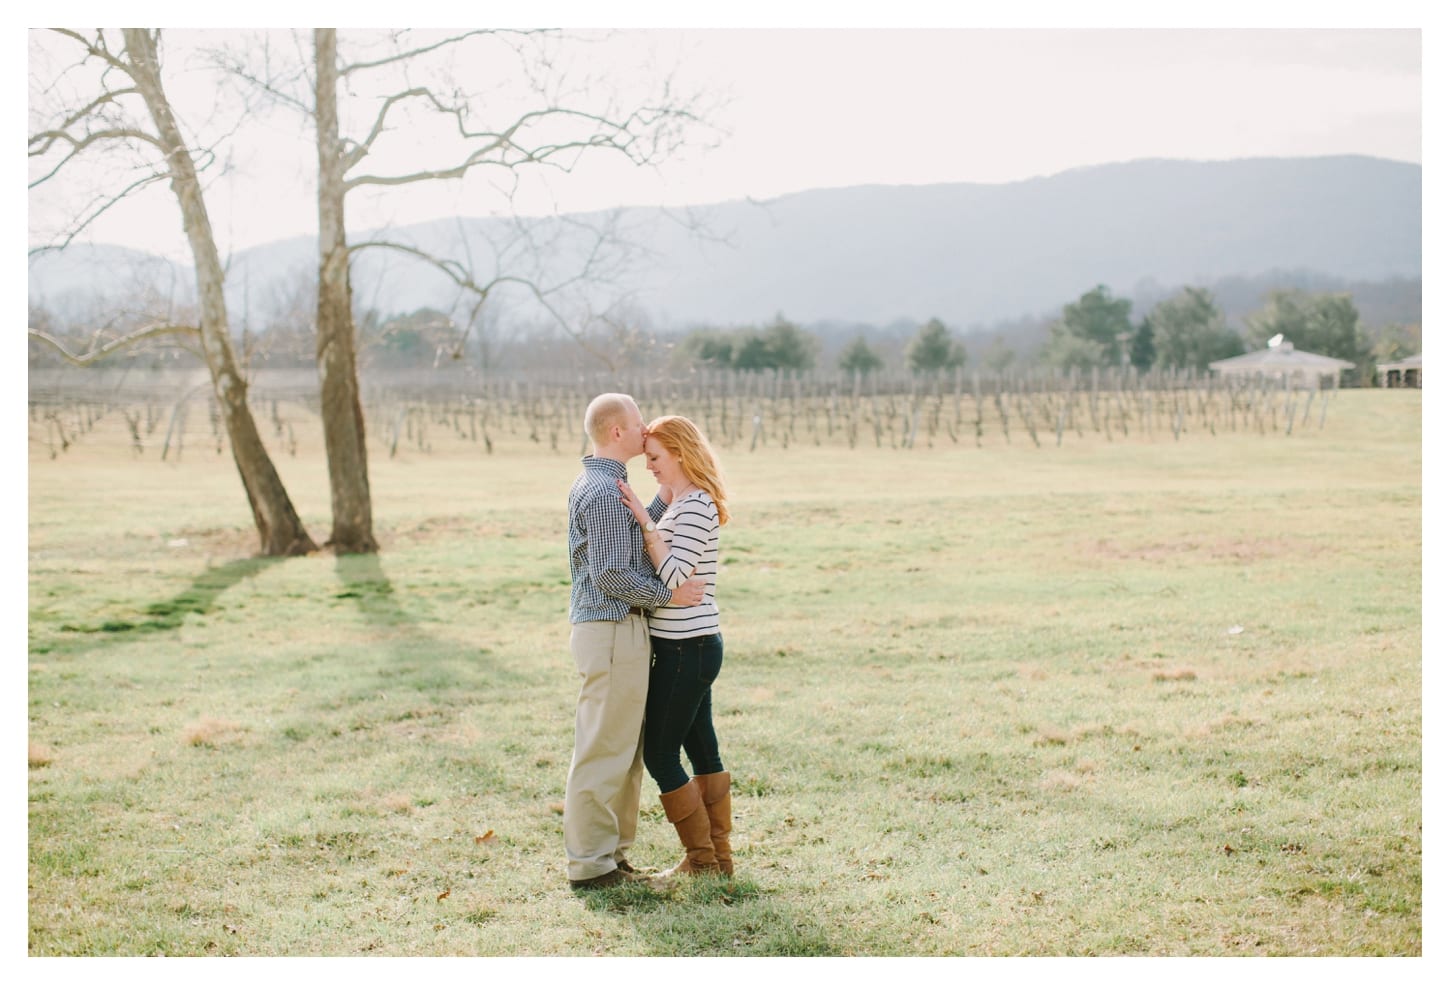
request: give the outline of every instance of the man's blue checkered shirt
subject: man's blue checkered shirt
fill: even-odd
[[[623,620],[632,606],[651,610],[668,604],[672,592],[658,579],[644,549],[643,535],[634,516],[621,500],[616,480],[628,478],[624,463],[590,455],[583,458],[583,470],[575,481],[569,495],[569,527],[568,540],[572,586],[570,604],[570,623]],[[667,507],[657,498],[647,507],[652,518],[658,520]]]

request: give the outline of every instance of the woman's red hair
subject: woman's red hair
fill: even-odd
[[[722,472],[718,459],[708,441],[698,427],[690,419],[677,415],[668,415],[657,418],[648,425],[645,432],[647,438],[654,438],[673,456],[679,461],[686,478],[709,494],[715,503],[722,527],[728,522],[729,512],[726,501]]]

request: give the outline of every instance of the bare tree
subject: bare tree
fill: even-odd
[[[339,127],[337,93],[339,74],[335,29],[319,29],[314,33],[316,77],[314,102],[319,170],[318,194],[320,263],[318,280],[317,361],[321,387],[323,428],[328,461],[333,524],[329,543],[341,553],[373,553],[379,548],[373,534],[372,512],[363,415],[357,373],[356,340],[344,212],[347,172],[351,153],[344,149]]]
[[[375,552],[363,417],[357,372],[357,334],[353,318],[351,258],[361,250],[388,250],[428,264],[443,273],[472,304],[461,324],[476,325],[483,305],[504,285],[522,289],[583,345],[588,341],[579,325],[597,317],[591,312],[562,312],[555,300],[564,287],[500,265],[502,253],[495,251],[495,270],[481,273],[469,257],[442,256],[411,243],[378,235],[349,244],[345,205],[349,194],[464,178],[476,172],[491,171],[505,178],[495,186],[508,196],[522,173],[537,170],[571,171],[583,157],[612,152],[641,167],[661,161],[683,144],[687,128],[699,119],[691,101],[671,92],[667,81],[658,95],[623,109],[598,97],[605,87],[566,84],[549,45],[559,37],[556,32],[482,30],[424,36],[406,31],[364,35],[344,54],[335,29],[315,29],[312,38],[311,90],[301,90],[307,68],[256,67],[254,51],[221,56],[222,63],[278,100],[307,114],[315,125],[318,155],[319,251],[317,351],[333,513],[330,545],[339,552]],[[472,66],[509,62],[515,75],[533,90],[530,104],[501,103],[452,82],[455,62],[467,58]],[[573,282],[597,279],[614,234],[604,231],[584,250]],[[361,170],[369,158],[381,166],[375,174]],[[529,230],[521,226],[519,242],[530,243]]]
[[[119,48],[105,30],[82,31],[65,29],[57,32],[77,44],[77,73],[94,73],[95,88],[82,103],[65,106],[29,135],[29,154],[42,170],[30,187],[52,180],[83,155],[109,152],[140,152],[147,164],[136,178],[110,196],[90,203],[74,223],[65,243],[128,194],[159,181],[168,180],[179,206],[197,277],[197,325],[160,324],[148,326],[77,356],[50,340],[75,362],[91,362],[130,343],[168,333],[197,338],[210,372],[212,386],[260,538],[261,554],[272,556],[303,554],[317,549],[299,517],[263,443],[247,403],[246,384],[238,370],[232,347],[223,290],[224,275],[204,198],[197,160],[210,160],[210,151],[187,144],[163,84],[159,48],[160,32],[146,29],[124,29]]]

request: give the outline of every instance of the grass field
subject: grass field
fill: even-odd
[[[568,652],[564,498],[579,461],[522,443],[373,458],[372,480],[381,556],[258,560],[244,497],[228,458],[199,448],[166,465],[98,432],[52,461],[33,442],[29,466],[29,955],[1418,955],[1422,953],[1421,412],[1419,391],[1341,391],[1324,423],[1285,434],[1160,435],[1036,448],[1021,442],[892,450],[764,449],[725,455],[736,518],[723,532],[720,586],[727,662],[714,694],[723,754],[735,777],[736,880],[705,879],[671,895],[634,887],[576,896],[564,883],[560,813],[577,685]],[[328,533],[326,473],[315,435],[302,435],[298,455],[277,462],[318,542]],[[672,865],[679,849],[647,777],[636,863]],[[647,499],[653,484],[638,461],[631,472]]]

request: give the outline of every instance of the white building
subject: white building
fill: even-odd
[[[1341,372],[1355,368],[1355,364],[1342,359],[1296,350],[1293,343],[1276,336],[1265,349],[1209,363],[1209,370],[1221,376],[1262,376],[1269,379],[1286,380],[1290,385],[1324,387],[1326,378],[1337,388]]]
[[[1394,388],[1404,387],[1409,388],[1422,388],[1422,354],[1417,354],[1395,362],[1377,364],[1378,386]]]

